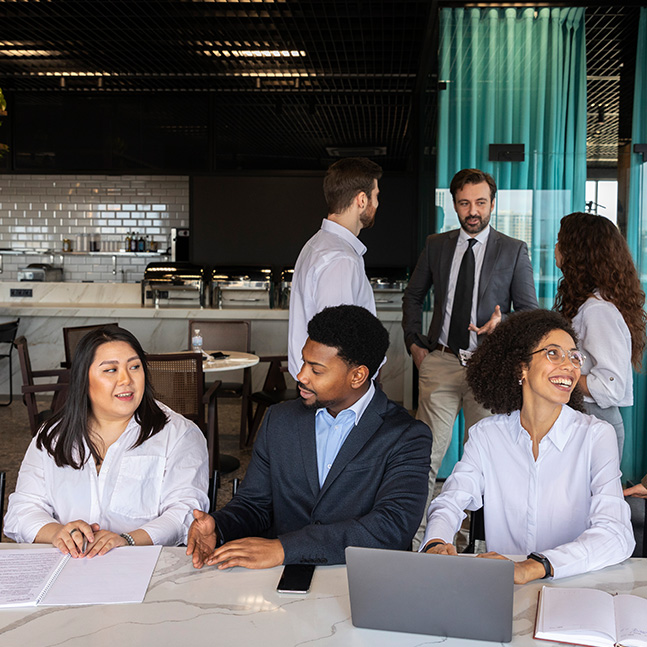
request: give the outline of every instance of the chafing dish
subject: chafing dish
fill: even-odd
[[[272,284],[272,272],[270,268],[236,267],[215,267],[211,276],[211,306],[219,308],[273,308],[274,298]]]
[[[63,275],[63,268],[59,267],[55,267],[49,264],[41,263],[32,263],[25,267],[18,269],[17,276],[18,281],[35,282],[61,282],[64,280]]]
[[[141,285],[141,298],[142,306],[167,307],[205,307],[207,292],[207,277],[204,267],[186,262],[154,262],[147,265]]]
[[[367,272],[373,291],[377,310],[401,310],[402,304],[403,294],[408,282],[408,271],[404,268],[386,268],[385,267],[368,269]]]

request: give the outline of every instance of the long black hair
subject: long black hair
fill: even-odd
[[[80,470],[87,460],[86,444],[96,462],[101,462],[101,455],[91,438],[89,426],[89,420],[92,410],[89,394],[89,371],[98,347],[106,343],[115,342],[124,342],[130,345],[136,353],[140,361],[144,372],[145,384],[144,392],[141,402],[135,412],[135,419],[141,426],[140,434],[133,446],[137,447],[156,434],[164,427],[168,420],[166,415],[155,401],[149,378],[145,353],[136,337],[130,331],[114,326],[89,331],[80,341],[74,355],[70,371],[70,381],[67,398],[64,407],[48,420],[39,431],[37,437],[37,448],[43,448],[52,456],[59,467],[68,466]]]

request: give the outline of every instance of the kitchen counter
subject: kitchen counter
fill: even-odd
[[[288,310],[260,308],[222,309],[174,307],[141,307],[140,284],[0,282],[0,321],[21,318],[18,334],[27,337],[33,367],[37,370],[58,368],[64,358],[62,328],[89,325],[105,322],[116,322],[136,335],[147,352],[161,353],[181,350],[188,348],[188,321],[194,319],[217,320],[250,320],[252,324],[252,349],[258,356],[287,354]],[[400,322],[401,311],[378,311],[378,316],[389,332],[391,343],[381,375],[384,390],[391,399],[411,406],[412,364],[405,350]],[[267,370],[267,364],[262,363],[253,369],[253,390],[260,389]],[[20,393],[21,381],[19,362],[15,356],[13,376],[14,393]],[[0,393],[8,393],[7,373],[0,368]],[[10,297],[12,290],[32,290],[32,297]],[[233,372],[227,379],[236,380],[237,376]]]

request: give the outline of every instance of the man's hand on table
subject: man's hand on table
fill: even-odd
[[[269,539],[254,537],[249,537],[228,542],[213,552],[204,562],[208,565],[218,565],[219,570],[239,566],[252,569],[260,569],[269,568],[283,564],[285,556],[281,542],[277,539]]]
[[[215,521],[212,516],[199,510],[193,510],[194,520],[189,529],[186,554],[192,556],[193,566],[198,569],[202,567],[207,559],[214,551],[217,541]]]

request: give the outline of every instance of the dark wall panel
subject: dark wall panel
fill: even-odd
[[[192,178],[191,221],[191,259],[197,263],[213,265],[241,265],[293,266],[303,245],[318,229],[327,212],[322,189],[323,174],[289,175],[199,176]],[[365,257],[367,267],[406,267],[415,262],[417,253],[415,239],[415,191],[412,177],[401,175],[382,178],[380,182],[379,206],[374,227],[360,234],[360,238],[369,249]]]

